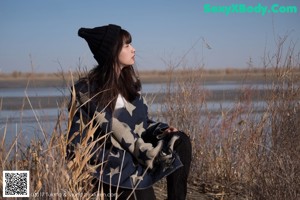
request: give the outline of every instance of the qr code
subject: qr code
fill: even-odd
[[[3,171],[3,197],[29,197],[29,171]]]

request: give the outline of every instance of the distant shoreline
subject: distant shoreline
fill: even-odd
[[[139,72],[140,80],[141,78],[142,83],[166,83],[171,81],[180,80],[188,80],[193,79],[202,83],[217,82],[223,82],[230,81],[244,83],[254,82],[257,83],[266,83],[271,81],[276,77],[276,73],[272,70],[267,71],[261,70],[231,70],[227,69],[225,70],[177,70],[172,72],[168,71],[143,71]],[[72,85],[72,79],[70,74],[64,73],[16,73],[6,74],[0,73],[0,88],[15,88],[38,87],[63,87]],[[300,70],[296,70],[293,74],[295,80],[299,80],[300,74]],[[78,75],[73,75],[73,81],[77,80]]]

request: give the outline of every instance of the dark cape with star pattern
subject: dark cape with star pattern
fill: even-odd
[[[137,96],[132,102],[126,102],[123,107],[116,109],[112,112],[109,108],[99,108],[97,103],[89,94],[89,86],[85,81],[81,80],[75,84],[73,88],[77,96],[72,98],[76,103],[76,111],[73,118],[68,138],[71,140],[67,150],[69,159],[72,159],[72,155],[77,145],[82,145],[81,142],[85,136],[89,126],[85,126],[91,121],[96,129],[93,138],[90,142],[97,140],[97,144],[94,149],[95,153],[91,159],[91,164],[102,164],[94,175],[102,182],[117,187],[132,189],[144,189],[152,186],[153,184],[182,166],[180,159],[173,150],[173,146],[178,136],[168,135],[163,134],[163,131],[169,127],[167,124],[153,121],[148,118],[148,107],[146,101],[142,95]]]

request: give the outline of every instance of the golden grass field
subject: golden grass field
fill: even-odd
[[[300,130],[299,126],[300,120],[300,72],[299,67],[282,66],[269,69],[262,69],[188,70],[162,71],[141,71],[140,76],[142,83],[165,83],[172,93],[167,91],[161,99],[162,111],[157,119],[165,121],[190,135],[193,146],[193,158],[188,186],[188,200],[218,200],[249,200],[264,199],[268,200],[299,199],[300,195]],[[66,192],[71,193],[85,192],[84,197],[75,199],[94,199],[89,192],[91,181],[91,171],[94,167],[88,165],[88,159],[83,159],[90,155],[86,149],[93,149],[92,143],[85,147],[85,151],[78,150],[78,157],[71,163],[65,160],[67,142],[65,138],[66,132],[60,125],[71,119],[70,113],[69,116],[58,115],[55,129],[48,133],[52,137],[46,137],[42,140],[33,139],[30,146],[22,148],[16,141],[7,148],[5,141],[6,129],[2,129],[0,134],[0,169],[20,169],[29,170],[32,175],[30,185],[32,193],[59,193]],[[266,104],[265,110],[259,113],[254,110],[253,104],[256,100],[256,92],[248,88],[241,88],[234,99],[234,105],[228,109],[221,108],[217,113],[211,113],[206,107],[209,96],[213,96],[202,89],[200,83],[215,82],[217,81],[232,81],[242,83],[267,83],[271,85],[268,91],[262,91],[263,95],[260,100]],[[70,86],[72,82],[69,73],[14,73],[10,74],[0,74],[0,88]],[[155,185],[155,192],[159,200],[166,199],[166,183],[162,181]],[[1,109],[6,101],[16,105],[16,98],[1,98]],[[226,95],[222,94],[213,98],[225,100]],[[0,193],[2,189],[2,178],[0,173]],[[18,146],[18,153],[11,151]],[[37,106],[48,107],[37,102]],[[78,75],[73,73],[74,81]],[[233,94],[229,94],[227,98],[232,98]],[[54,101],[46,98],[45,102]],[[14,158],[9,161],[8,157]]]
[[[300,67],[299,50],[294,42],[287,42],[288,35],[275,39],[275,49],[266,49],[262,58],[263,68],[253,68],[249,62],[249,69],[237,69],[229,68],[216,70],[212,69],[186,69],[182,63],[172,66],[167,66],[168,70],[160,71],[139,71],[141,83],[165,83],[167,88],[162,97],[156,95],[152,97],[160,100],[161,106],[158,110],[157,120],[166,122],[179,129],[184,131],[190,136],[193,147],[193,157],[188,184],[188,200],[267,200],[300,199]],[[68,197],[64,199],[95,199],[91,192],[93,170],[98,166],[90,165],[88,157],[92,155],[95,142],[90,142],[76,147],[76,157],[71,161],[66,160],[66,146],[68,141],[66,136],[72,120],[72,112],[59,112],[53,130],[43,129],[42,121],[36,120],[39,125],[39,133],[43,132],[43,138],[33,138],[29,146],[23,146],[17,138],[11,143],[6,143],[7,137],[17,134],[22,135],[24,130],[20,129],[18,133],[11,134],[7,130],[7,124],[3,123],[0,132],[0,171],[7,170],[29,170],[31,175],[30,185],[31,193],[65,194],[83,194],[83,197]],[[39,73],[21,72],[15,71],[9,74],[0,73],[0,89],[36,87],[69,87],[79,76],[78,72]],[[251,83],[268,84],[268,88],[259,92],[250,87],[242,87],[233,93],[226,94],[222,93],[215,94],[202,88],[202,83],[230,81],[241,84],[245,83],[251,86]],[[212,113],[208,106],[210,100],[226,101],[228,97],[233,104],[225,108],[221,106],[216,112]],[[166,185],[163,180],[154,186],[158,200],[166,199]],[[13,107],[16,102],[16,98],[0,98],[0,113],[7,101]],[[90,128],[81,141],[89,141],[93,135],[94,128]],[[14,111],[22,114],[24,107],[23,102],[27,102],[29,98],[23,97],[19,102],[23,107]],[[39,106],[44,109],[48,104],[41,104],[41,99],[37,99],[33,109]],[[257,113],[256,106],[257,101],[263,106],[263,110]],[[56,104],[58,110],[66,110],[66,104]],[[74,101],[70,106],[71,111],[77,109]],[[2,190],[2,173],[0,173],[0,195]],[[54,102],[56,99],[44,99],[43,102]],[[41,196],[31,199],[46,199]],[[20,123],[23,120],[20,114]]]
[[[139,71],[141,83],[165,83],[167,90],[160,96],[154,94],[153,98],[159,99],[161,106],[157,112],[156,120],[166,122],[180,130],[183,130],[190,136],[193,148],[193,157],[188,184],[188,200],[267,200],[300,199],[300,67],[299,50],[294,42],[288,42],[288,34],[274,39],[276,48],[266,49],[262,58],[263,68],[254,68],[250,62],[247,69],[208,69],[200,68],[186,69],[182,63],[168,66],[166,71]],[[24,102],[28,102],[29,97],[13,98],[0,96],[0,110],[11,109],[20,114],[19,122],[22,122],[22,112],[26,109],[46,108],[50,102],[63,112],[58,112],[53,130],[45,129],[43,122],[37,118],[35,122],[39,124],[38,134],[42,133],[42,137],[32,138],[30,145],[22,146],[22,140],[17,138],[11,143],[7,143],[7,138],[17,134],[22,135],[26,130],[19,129],[18,133],[12,133],[7,130],[8,124],[2,123],[0,131],[0,171],[7,170],[29,170],[31,175],[30,186],[31,193],[36,194],[42,193],[55,194],[82,194],[83,196],[68,196],[64,199],[95,199],[91,193],[92,179],[92,174],[97,166],[91,165],[88,158],[93,154],[94,142],[85,143],[76,147],[76,157],[71,161],[66,160],[67,135],[73,111],[77,108],[75,102],[70,103],[70,112],[65,114],[66,104],[55,103],[57,99],[35,99],[36,105],[26,108]],[[15,71],[8,74],[0,73],[0,89],[36,87],[68,87],[81,75],[76,72],[41,73],[21,72]],[[203,83],[229,81],[242,85],[254,83],[267,84],[268,88],[258,92],[250,87],[242,87],[236,91],[226,94],[221,92],[213,93],[202,88]],[[227,101],[229,98],[232,104],[225,108],[221,106],[218,110],[212,113],[208,106],[210,100]],[[158,200],[166,199],[166,183],[161,181],[154,186]],[[94,128],[90,127],[82,141],[89,141],[93,135]],[[262,105],[263,110],[257,113],[256,106],[257,101]],[[0,195],[2,192],[3,178],[0,172]],[[45,199],[43,196],[29,199]],[[22,108],[15,107],[18,103]]]
[[[161,71],[152,70],[154,71],[140,71],[139,74],[142,83],[165,83],[171,81],[190,79],[195,79],[203,83],[209,82],[222,81],[230,81],[243,82],[247,81],[252,82],[268,82],[276,79],[277,73],[272,69],[261,69],[226,69],[204,70],[203,69],[197,70],[177,70],[171,72],[167,70]],[[10,73],[0,73],[0,88],[4,88],[25,87],[28,85],[30,86],[34,85],[36,87],[45,87],[62,86],[67,85],[71,83],[71,76],[74,77],[75,81],[78,74],[75,72],[44,73],[16,72]],[[293,69],[293,79],[297,80],[300,76],[300,69]]]

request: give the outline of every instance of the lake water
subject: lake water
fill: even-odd
[[[8,143],[13,142],[17,134],[27,144],[33,137],[44,137],[44,134],[51,134],[55,124],[59,111],[57,108],[49,108],[45,109],[23,110],[0,110],[0,139],[5,132]],[[37,97],[60,96],[69,96],[69,90],[65,88],[44,87],[46,88],[26,88],[26,94],[24,88],[18,88],[0,89],[0,98],[11,97],[25,97],[26,95],[29,97]],[[250,87],[259,90],[263,90],[269,88],[269,85],[261,84],[247,84],[241,85],[234,82],[219,82],[203,85],[203,88],[210,91],[219,90],[217,91],[239,89],[242,87]],[[236,103],[232,101],[210,101],[206,103],[206,109],[213,112],[221,109],[221,108],[226,110],[232,108]],[[143,84],[143,94],[152,93],[162,93],[166,88],[166,84]],[[253,102],[255,107],[259,110],[261,110],[266,106],[264,102],[256,101],[258,102]],[[152,104],[150,107],[150,112],[154,112],[159,109],[160,105],[156,104]],[[65,110],[61,112],[67,113]]]
[[[244,84],[242,85],[235,82],[215,82],[217,83],[212,83],[204,85],[202,85],[205,89],[213,91],[214,90],[229,90],[238,89],[242,87],[250,87],[261,90],[266,89],[270,87],[270,85],[264,84]],[[67,88],[45,87],[39,87],[37,88],[28,88],[27,87],[26,92],[29,97],[37,96],[41,97],[46,96],[50,96],[69,95],[69,89]],[[0,97],[24,97],[25,95],[25,89],[23,88],[1,88],[0,91]],[[142,88],[144,93],[150,93],[163,92],[166,88],[166,84],[162,83],[152,83],[150,84],[143,84]]]

